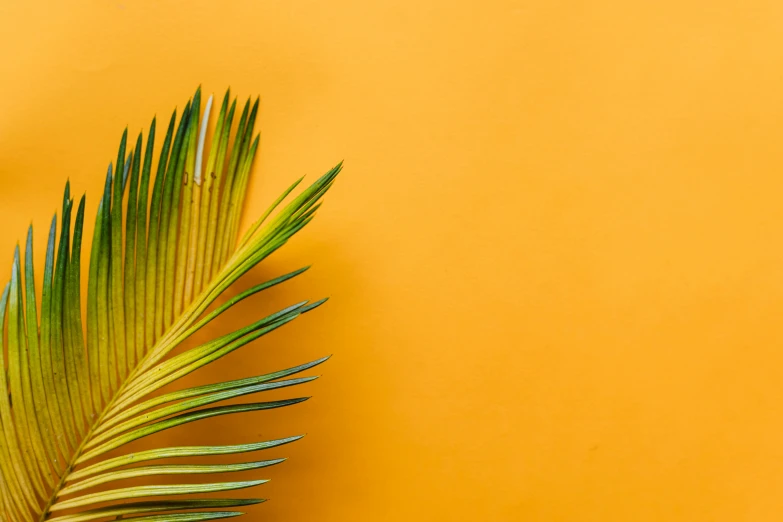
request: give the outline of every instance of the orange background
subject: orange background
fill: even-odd
[[[251,414],[164,435],[177,443],[243,442],[307,432],[305,440],[263,455],[291,457],[291,461],[262,473],[274,480],[255,492],[273,500],[251,509],[252,519],[275,521],[668,521],[773,521],[783,516],[783,350],[783,5],[779,2],[465,1],[104,1],[4,2],[0,6],[0,250],[9,271],[12,248],[32,218],[37,228],[37,253],[67,177],[77,193],[88,191],[90,215],[123,127],[136,132],[187,99],[199,83],[220,95],[228,84],[239,96],[262,95],[261,152],[249,195],[249,213],[256,215],[296,176],[318,175],[345,157],[346,168],[314,224],[250,276],[251,280],[313,263],[310,273],[258,299],[221,326],[239,326],[258,314],[306,298],[332,296],[330,304],[202,373],[197,382],[264,372],[334,353],[320,380],[303,390],[315,399],[289,410]]]

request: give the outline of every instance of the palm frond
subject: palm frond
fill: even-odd
[[[0,296],[0,386],[7,393],[0,393],[0,522],[54,521],[77,522],[131,516],[137,522],[186,522],[227,518],[242,514],[232,509],[261,502],[258,498],[200,498],[205,494],[253,488],[266,480],[232,481],[221,478],[240,471],[257,470],[283,462],[282,458],[260,459],[249,457],[240,463],[154,463],[163,459],[248,454],[293,442],[301,436],[223,446],[163,447],[123,453],[125,445],[155,433],[206,418],[290,406],[307,398],[220,405],[228,400],[310,382],[315,378],[294,376],[326,361],[327,357],[264,375],[198,386],[161,394],[157,391],[322,305],[325,300],[298,302],[213,340],[172,353],[194,334],[241,301],[301,274],[307,267],[282,275],[242,292],[208,312],[214,301],[247,271],[274,252],[308,224],[341,169],[339,164],[278,209],[302,180],[291,185],[238,241],[239,220],[260,138],[253,133],[260,101],[246,101],[234,130],[237,101],[225,93],[211,140],[206,139],[213,99],[208,97],[202,115],[200,87],[179,116],[172,113],[153,175],[156,122],[153,118],[147,135],[129,143],[127,128],[122,135],[116,161],[109,165],[97,212],[87,267],[86,319],[82,317],[81,279],[85,197],[80,198],[74,213],[74,200],[66,183],[60,218],[54,215],[48,235],[39,310],[33,262],[33,228],[28,231],[23,258],[17,246],[10,279]],[[194,483],[171,484],[158,482],[164,477],[184,475],[201,480]],[[118,488],[116,482],[145,476],[149,484]]]

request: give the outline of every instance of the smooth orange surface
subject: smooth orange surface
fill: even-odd
[[[629,2],[625,1],[177,1],[113,1],[5,2],[0,6],[0,249],[4,270],[10,270],[12,248],[32,218],[37,230],[37,256],[42,256],[44,231],[68,177],[77,193],[87,190],[92,215],[108,161],[126,123],[134,133],[187,99],[200,82],[208,92],[262,95],[261,150],[249,196],[249,214],[258,214],[295,176],[320,174],[344,157],[346,168],[314,224],[241,284],[313,262],[311,272],[250,304],[221,327],[244,325],[257,314],[306,298],[333,297],[329,305],[193,378],[202,382],[263,372],[333,353],[321,379],[303,391],[315,399],[287,411],[250,414],[165,435],[178,443],[248,441],[307,432],[305,440],[263,456],[290,456],[290,462],[262,473],[274,480],[256,492],[273,500],[251,510],[253,520],[286,521],[767,522],[783,515],[783,3],[770,1]]]

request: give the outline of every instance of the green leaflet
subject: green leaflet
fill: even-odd
[[[176,249],[176,243],[171,245],[169,240],[173,238],[174,232],[169,234],[172,218],[172,199],[173,195],[175,186],[179,189],[180,185],[177,181],[177,173],[182,167],[184,160],[183,143],[186,139],[185,134],[190,115],[191,102],[189,101],[185,108],[177,130],[169,159],[163,190],[160,218],[158,226],[159,230],[157,251],[159,259],[156,268],[157,273],[155,319],[155,339],[163,335],[164,325],[164,316],[169,316],[167,311],[173,300],[171,293],[173,282],[174,253]]]
[[[156,119],[152,120],[146,142],[142,132],[129,145],[127,129],[123,132],[115,161],[109,165],[97,205],[92,238],[83,238],[88,204],[84,195],[76,203],[66,182],[60,215],[53,218],[48,235],[40,300],[36,292],[33,258],[34,234],[30,226],[22,259],[18,247],[13,258],[10,280],[0,298],[0,385],[9,392],[0,394],[0,514],[10,522],[77,522],[135,514],[138,521],[182,522],[233,517],[240,512],[215,510],[259,503],[261,499],[154,499],[158,497],[207,494],[261,485],[264,480],[203,482],[203,476],[260,469],[286,460],[277,456],[253,461],[134,465],[174,457],[216,457],[276,448],[302,437],[220,446],[176,446],[128,453],[126,445],[149,435],[208,418],[296,405],[307,397],[241,404],[218,404],[252,394],[310,383],[316,376],[292,377],[326,361],[327,357],[263,375],[201,385],[153,396],[154,392],[260,338],[322,305],[327,300],[301,301],[216,338],[171,353],[236,305],[307,271],[307,267],[286,273],[218,302],[239,278],[280,248],[310,222],[340,170],[340,163],[281,207],[301,182],[297,181],[270,205],[238,240],[243,204],[261,140],[255,128],[260,102],[247,100],[235,129],[236,100],[226,91],[211,138],[209,130],[213,96],[206,97],[203,114],[200,87],[180,114],[172,113],[154,171]],[[142,476],[150,484],[101,490],[106,484]],[[167,485],[161,477],[190,475],[192,484]],[[86,276],[87,298],[82,297],[82,269]]]
[[[213,198],[216,203],[220,186],[218,176],[220,169],[216,169],[217,155],[223,140],[223,127],[230,128],[230,122],[227,118],[227,109],[230,96],[230,89],[225,93],[214,132],[217,142],[209,148],[209,154],[204,172],[198,172],[202,179],[203,191],[199,213],[198,239],[196,247],[196,261],[194,275],[194,290],[197,295],[203,286],[209,282],[204,280],[205,272],[211,277],[211,253],[214,248],[214,238],[210,233],[210,226],[214,220],[210,220]],[[212,246],[208,247],[211,242]]]
[[[128,465],[155,460],[170,458],[192,457],[236,454],[259,451],[287,444],[300,439],[304,436],[295,436],[270,441],[226,446],[197,446],[173,447],[142,451],[105,460],[83,468],[70,474],[69,481],[79,480]]]
[[[149,190],[149,184],[153,158],[156,127],[156,120],[154,117],[151,123],[145,152],[137,205],[137,228],[135,271],[135,335],[136,361],[140,361],[149,345],[145,332],[146,301],[147,265],[148,248],[147,239],[147,221]],[[168,140],[173,125],[169,129]]]
[[[118,378],[122,380],[128,371],[128,366],[125,339],[124,280],[124,275],[122,263],[123,252],[122,233],[122,203],[130,159],[125,162],[125,152],[128,128],[123,133],[117,158],[115,174],[112,187],[112,199],[110,215],[110,284],[109,289],[112,336],[110,349],[115,353]],[[120,170],[124,164],[121,177]]]
[[[187,179],[185,171],[188,156],[192,154],[191,149],[191,143],[193,139],[200,105],[200,90],[198,90],[190,107],[186,107],[188,118],[182,121],[184,133],[180,144],[178,157],[173,171],[167,172],[166,187],[171,188],[170,199],[164,199],[164,212],[162,222],[168,217],[167,236],[163,237],[166,254],[164,267],[163,306],[162,312],[165,329],[169,328],[173,320],[176,298],[178,294],[176,284],[177,256],[178,246],[181,242],[177,240],[179,233],[180,202],[181,198],[183,179]],[[165,211],[167,202],[171,209],[167,216]]]
[[[99,378],[100,394],[104,403],[108,403],[111,399],[115,385],[117,366],[113,344],[111,340],[111,327],[109,275],[110,243],[111,230],[110,225],[110,217],[112,174],[112,165],[109,166],[105,182],[103,199],[99,208],[99,213],[101,221],[100,229],[101,233],[98,254],[98,264],[96,278],[97,293],[95,313],[97,317],[97,354],[96,358],[99,369]]]
[[[68,515],[51,518],[51,522],[87,522],[98,518],[113,517],[121,517],[125,515],[191,509],[223,508],[248,506],[263,502],[263,499],[200,499],[198,500],[168,501],[135,502],[122,505],[88,510],[76,515]]]
[[[88,420],[94,418],[92,398],[92,390],[90,386],[84,341],[83,324],[81,314],[81,251],[85,206],[86,197],[82,195],[77,212],[72,249],[71,261],[68,266],[68,279],[66,287],[66,300],[67,322],[69,326],[69,332],[70,348],[73,352],[73,357],[78,384],[78,388],[84,412],[88,416]]]
[[[196,465],[165,465],[138,467],[104,474],[64,488],[59,493],[65,496],[106,483],[121,480],[146,476],[173,475],[208,474],[245,471],[257,469],[274,465],[286,461],[283,459],[269,460],[234,464]]]
[[[154,515],[138,517],[134,517],[135,522],[193,522],[229,518],[244,514],[240,512],[198,512],[196,513],[181,513]]]
[[[25,252],[25,293],[27,328],[27,336],[29,353],[31,380],[33,399],[42,441],[46,449],[48,459],[54,465],[56,472],[62,472],[62,463],[59,458],[55,441],[55,432],[52,418],[47,401],[47,393],[44,383],[43,374],[44,370],[39,339],[38,316],[37,312],[33,258],[33,230],[31,225],[28,231]]]
[[[63,455],[70,455],[73,447],[68,443],[68,439],[65,434],[65,424],[60,409],[55,382],[54,369],[52,359],[52,331],[53,321],[50,320],[53,297],[52,292],[52,283],[54,268],[54,255],[57,217],[54,216],[51,223],[47,246],[43,284],[40,335],[41,357],[41,369],[45,392],[47,397],[48,408],[53,426],[56,443]]]
[[[9,311],[7,328],[8,336],[8,374],[11,397],[16,399],[16,404],[14,409],[16,428],[28,474],[37,492],[43,496],[43,478],[40,473],[47,475],[48,469],[44,466],[46,462],[36,420],[36,416],[32,401],[29,373],[29,359],[26,355],[26,344],[23,334],[21,315],[19,252],[18,246],[15,251],[8,307]],[[42,460],[44,465],[38,466]]]
[[[214,183],[210,196],[209,217],[209,223],[207,229],[204,276],[204,286],[215,276],[219,268],[218,263],[215,259],[218,223],[221,215],[221,193],[225,191],[225,178],[226,172],[225,159],[228,146],[230,133],[237,102],[236,97],[231,106],[220,136],[215,159],[214,171],[215,176]],[[225,97],[229,97],[228,91]]]
[[[33,510],[38,503],[22,456],[22,447],[17,435],[11,413],[11,402],[8,395],[0,392],[0,420],[3,430],[3,434],[0,438],[2,445],[0,449],[2,456],[3,479],[15,487],[16,495],[15,502],[20,510],[24,511],[26,507],[22,502],[22,496]],[[4,324],[10,287],[10,282],[5,288],[0,299],[0,324]],[[9,389],[8,378],[4,358],[0,356],[0,389]],[[3,339],[0,335],[0,348],[3,348]]]
[[[158,278],[158,269],[163,263],[158,261],[158,240],[161,233],[161,204],[163,189],[163,184],[168,163],[168,159],[174,127],[176,122],[176,109],[171,117],[158,162],[158,167],[151,198],[149,217],[149,229],[147,243],[146,279],[145,292],[145,351],[153,346],[154,342],[159,336],[157,320],[159,307],[157,289],[160,285],[162,293],[162,278]],[[162,328],[162,310],[160,316],[160,328]],[[160,256],[160,259],[165,259],[165,256]]]
[[[179,495],[220,492],[247,488],[263,484],[267,480],[255,480],[249,481],[217,483],[184,485],[139,486],[106,491],[86,495],[65,501],[58,502],[51,507],[51,511],[59,511],[103,502],[150,497]]]
[[[70,239],[70,222],[72,202],[69,193],[67,185],[63,202],[63,212],[59,245],[53,280],[52,299],[52,304],[48,320],[51,324],[50,349],[58,404],[65,424],[65,432],[71,446],[77,447],[77,428],[82,420],[73,409],[71,400],[72,388],[78,386],[67,372],[66,364],[69,353],[66,346],[67,336],[67,330],[64,319],[64,294],[67,266],[69,261]]]
[[[124,317],[126,325],[125,336],[126,357],[130,368],[135,367],[138,353],[135,346],[136,342],[136,280],[135,276],[136,268],[135,262],[137,243],[137,213],[138,187],[142,154],[142,145],[143,137],[141,132],[137,138],[135,148],[131,158],[131,173],[126,204],[125,248],[124,253]]]

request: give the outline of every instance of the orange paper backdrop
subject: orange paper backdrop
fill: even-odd
[[[251,414],[173,431],[159,438],[174,443],[229,443],[308,433],[302,442],[264,453],[291,459],[260,474],[274,480],[254,492],[273,500],[250,509],[252,520],[286,521],[767,522],[783,517],[783,20],[783,3],[770,1],[346,1],[75,1],[65,2],[2,2],[0,15],[0,269],[9,274],[12,249],[33,219],[39,262],[46,228],[68,177],[76,194],[86,191],[92,217],[104,174],[126,123],[134,136],[156,114],[163,120],[201,84],[207,92],[261,95],[261,151],[248,197],[248,212],[257,215],[292,180],[305,173],[312,179],[344,157],[345,170],[313,225],[238,285],[313,263],[307,275],[254,300],[210,333],[245,324],[260,314],[306,298],[333,297],[328,305],[189,380],[200,383],[259,373],[334,353],[321,379],[301,391],[315,398],[289,410]]]

